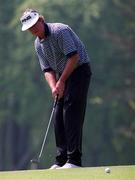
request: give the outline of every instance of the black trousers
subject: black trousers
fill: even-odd
[[[83,164],[81,164],[82,148],[82,135],[83,125],[85,113],[87,97],[88,88],[90,83],[91,73],[90,65],[88,64],[84,64],[75,69],[66,82],[65,92],[64,93],[64,97],[60,99],[57,105],[54,117],[54,125],[56,144],[57,149],[56,164],[62,166],[67,162],[80,166]]]

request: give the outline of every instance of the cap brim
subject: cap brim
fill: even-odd
[[[32,27],[35,23],[36,25],[37,20],[38,22],[39,16],[38,14],[31,22],[27,24],[23,24],[22,29],[22,31],[25,31]]]

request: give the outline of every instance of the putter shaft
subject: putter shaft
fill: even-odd
[[[31,169],[38,169],[38,165],[40,161],[43,151],[46,141],[47,137],[51,122],[53,118],[53,113],[54,115],[55,110],[58,100],[58,95],[57,95],[53,105],[53,107],[50,118],[48,124],[44,137],[40,152],[37,159],[33,159],[29,162],[31,162]]]

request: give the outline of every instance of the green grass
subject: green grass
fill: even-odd
[[[135,166],[112,166],[111,168],[110,166],[111,172],[110,174],[105,173],[105,167],[81,168],[75,169],[57,170],[34,170],[20,171],[4,172],[0,172],[0,180],[135,180]]]

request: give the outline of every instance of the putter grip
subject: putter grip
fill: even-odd
[[[58,100],[58,95],[57,95],[54,102],[53,108],[55,108],[57,104]]]

